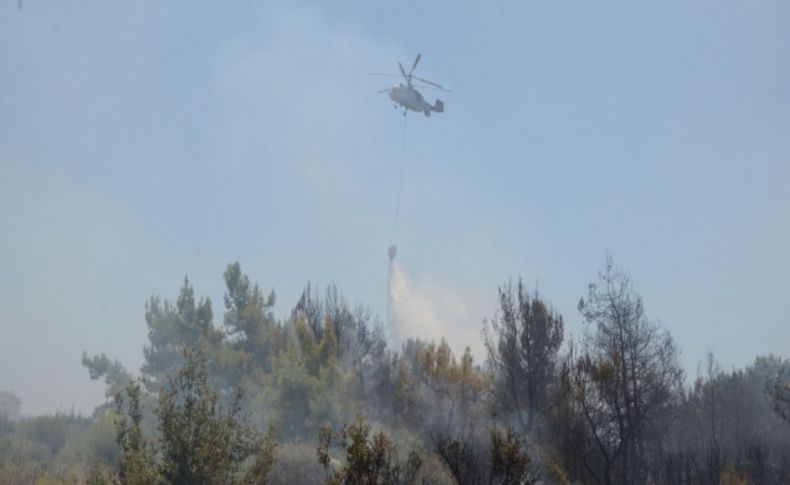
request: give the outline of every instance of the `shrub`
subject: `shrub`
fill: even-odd
[[[404,464],[399,463],[395,446],[382,431],[370,437],[370,427],[360,415],[354,421],[350,426],[345,426],[338,436],[329,428],[323,427],[319,433],[318,460],[326,472],[326,484],[337,485],[345,483],[386,485],[413,484],[422,465],[422,458],[413,451]],[[339,446],[345,454],[345,464],[339,463],[330,457],[329,450],[333,444]]]

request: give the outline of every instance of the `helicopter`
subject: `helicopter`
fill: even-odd
[[[439,99],[432,105],[424,99],[423,95],[412,85],[412,80],[418,81],[438,90],[447,91],[440,85],[431,81],[414,76],[413,73],[421,58],[421,54],[418,54],[411,69],[407,74],[401,63],[397,62],[401,73],[406,83],[401,82],[389,88],[380,90],[379,93],[388,93],[389,97],[395,104],[395,110],[399,105],[404,108],[403,115],[406,116],[408,110],[419,112],[423,112],[426,117],[430,116],[432,112],[442,113],[444,110],[444,103]],[[398,77],[398,74],[370,73],[370,75],[383,76],[393,76]]]

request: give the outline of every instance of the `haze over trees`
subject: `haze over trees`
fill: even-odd
[[[575,341],[565,339],[563,318],[538,291],[525,288],[521,280],[505,282],[498,290],[498,304],[483,327],[486,360],[476,363],[469,349],[453,349],[444,341],[409,340],[400,348],[389,348],[380,322],[361,306],[352,306],[335,286],[322,293],[307,285],[286,320],[273,317],[274,291],[264,291],[234,263],[224,273],[226,289],[219,318],[210,299],[199,297],[186,277],[173,302],[153,295],[144,306],[149,340],[142,350],[145,361],[138,375],[104,354],[81,357],[89,378],[105,381],[108,399],[90,418],[62,415],[15,420],[0,417],[0,483],[365,483],[398,484],[427,483],[492,484],[538,483],[649,484],[788,483],[790,473],[790,362],[774,355],[757,356],[752,366],[724,372],[711,354],[699,376],[690,381],[678,362],[679,347],[667,330],[648,316],[645,304],[625,271],[608,259],[577,305],[587,330]]]

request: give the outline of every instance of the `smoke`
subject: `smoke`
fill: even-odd
[[[479,335],[479,322],[470,312],[464,299],[434,283],[422,280],[414,281],[393,258],[389,264],[388,281],[387,316],[391,340],[394,348],[399,348],[408,338],[419,338],[425,340],[438,340],[445,336],[452,348],[460,350],[467,346],[475,350],[475,337]]]

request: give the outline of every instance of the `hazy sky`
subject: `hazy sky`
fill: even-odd
[[[117,357],[136,372],[146,339],[143,304],[151,293],[173,299],[186,273],[199,294],[212,297],[216,323],[221,323],[224,267],[234,261],[266,290],[275,288],[277,316],[287,316],[306,282],[321,286],[334,282],[352,300],[363,302],[385,317],[388,244],[398,241],[400,268],[414,298],[433,309],[433,322],[445,329],[457,351],[466,343],[479,351],[481,320],[494,312],[497,287],[509,276],[523,276],[566,317],[568,332],[578,336],[583,328],[575,305],[609,252],[630,273],[651,317],[666,326],[681,345],[683,362],[691,374],[710,349],[726,368],[748,364],[758,352],[790,355],[790,5],[789,1],[539,2],[233,2],[130,2],[26,0],[21,12],[11,0],[0,4],[0,388],[17,392],[28,414],[74,409],[86,413],[103,400],[103,385],[90,381],[80,362],[82,350]],[[416,74],[449,86],[443,115],[408,115],[405,173],[398,230],[393,218],[405,120],[378,91],[391,81],[365,75],[371,71],[397,72],[397,60],[409,65],[418,52],[424,55]]]

